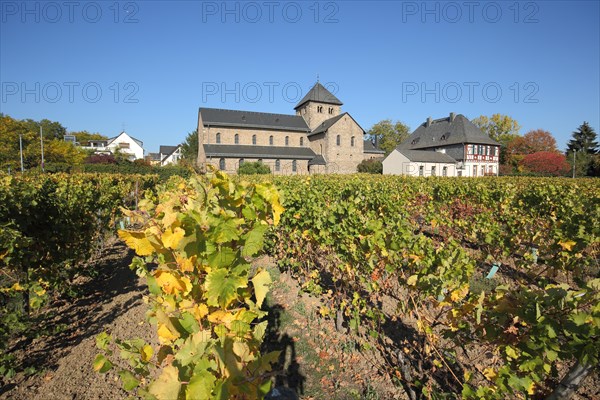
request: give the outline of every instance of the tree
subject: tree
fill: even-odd
[[[520,126],[517,121],[508,116],[500,114],[494,114],[490,117],[482,115],[472,120],[472,123],[479,127],[479,128],[491,138],[501,143],[503,143],[519,135]]]
[[[242,175],[265,174],[270,174],[271,172],[270,168],[266,165],[259,161],[255,162],[246,162],[239,166],[238,170],[238,174]]]
[[[570,167],[564,155],[558,152],[552,151],[543,151],[525,155],[521,163],[524,169],[527,171],[539,174],[547,175],[562,176],[568,174]]]
[[[593,128],[589,126],[588,122],[583,122],[583,124],[579,126],[578,130],[572,133],[573,139],[570,140],[567,145],[567,153],[570,153],[574,151],[582,151],[588,154],[594,154],[598,153],[598,142],[596,141],[597,137],[596,133]]]
[[[199,142],[198,139],[198,133],[196,129],[188,134],[185,140],[181,145],[182,159],[187,161],[189,163],[195,163],[197,159],[198,155]]]
[[[510,165],[514,168],[518,167],[523,159],[526,155],[541,152],[558,152],[556,145],[556,141],[550,132],[541,129],[538,129],[527,132],[524,136],[518,136],[506,143],[504,163]]]
[[[366,133],[376,140],[380,149],[384,151],[386,156],[390,153],[402,142],[408,138],[409,134],[409,127],[398,120],[394,125],[390,119],[386,119],[377,123]]]
[[[63,140],[67,132],[66,128],[58,122],[54,122],[47,119],[43,119],[39,122],[31,119],[28,119],[23,121],[30,131],[37,132],[38,136],[40,132],[40,126],[42,129],[44,138],[49,139],[56,139]]]
[[[517,121],[508,116],[500,114],[494,114],[490,117],[482,115],[472,120],[472,122],[491,138],[497,141],[501,144],[500,149],[500,154],[499,158],[500,164],[507,164],[507,152],[506,150],[509,143],[519,137],[520,126]]]
[[[378,174],[382,174],[383,172],[383,166],[381,160],[369,159],[367,160],[363,160],[357,167],[357,172],[362,173]]]
[[[86,145],[89,141],[96,140],[106,140],[109,138],[105,136],[98,133],[89,133],[88,131],[84,130],[83,131],[71,132],[69,132],[69,135],[72,135],[76,137],[76,141],[82,145]]]

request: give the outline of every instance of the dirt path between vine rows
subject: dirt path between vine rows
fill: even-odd
[[[51,400],[124,399],[132,394],[122,390],[115,368],[106,374],[95,373],[91,367],[98,351],[95,345],[95,336],[104,330],[119,339],[142,338],[148,342],[156,344],[153,333],[154,329],[144,320],[147,306],[142,299],[146,290],[144,279],[139,279],[128,267],[134,255],[124,244],[116,239],[110,239],[101,254],[90,262],[100,272],[96,278],[78,281],[80,294],[74,301],[57,300],[48,308],[52,313],[40,327],[39,338],[13,344],[11,354],[16,355],[19,374],[7,381],[0,381],[0,399],[28,400],[32,399]],[[265,257],[255,264],[268,269],[273,276],[274,286],[267,298],[270,326],[267,334],[264,351],[282,350],[280,361],[276,368],[280,372],[274,383],[293,389],[302,400],[331,399],[405,399],[404,393],[387,378],[377,374],[377,354],[361,349],[344,334],[336,331],[332,321],[320,318],[319,311],[321,305],[319,300],[302,292],[294,279],[287,274],[281,274],[272,261]],[[116,354],[111,361],[119,361]]]

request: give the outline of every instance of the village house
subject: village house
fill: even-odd
[[[81,148],[91,150],[98,154],[107,153],[115,154],[117,151],[127,156],[130,161],[144,158],[144,153],[143,142],[129,135],[123,131],[117,136],[104,140],[90,140],[85,146],[81,146]]]
[[[241,163],[259,161],[269,166],[273,174],[342,173],[355,173],[359,163],[366,159],[383,156],[383,152],[375,148],[371,142],[363,140],[364,130],[349,113],[341,111],[342,102],[322,85],[318,81],[296,106],[294,115],[207,108],[200,108],[198,115],[199,144],[204,152],[207,162],[222,170],[236,173]]]
[[[450,113],[449,117],[434,120],[430,117],[422,124],[403,142],[383,160],[383,173],[388,174],[421,176],[459,176],[474,177],[498,174],[500,144],[488,136],[462,114]]]

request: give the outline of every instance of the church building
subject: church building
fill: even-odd
[[[382,157],[384,153],[373,146],[372,142],[363,140],[365,131],[350,114],[341,110],[343,103],[321,84],[317,82],[295,107],[295,115],[229,110],[200,107],[198,115],[199,161],[209,163],[222,170],[235,173],[243,162],[260,161],[269,166],[273,174],[346,173],[355,173],[359,163],[366,159]]]

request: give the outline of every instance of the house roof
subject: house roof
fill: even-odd
[[[442,118],[431,121],[431,125],[427,126],[428,122],[421,124],[405,141],[400,144],[399,148],[417,150],[415,149],[437,148],[448,145],[464,143],[499,145],[499,143],[489,137],[463,115],[461,114],[455,116],[453,122],[450,117]]]
[[[173,146],[161,145],[159,148],[159,153],[163,155],[170,155],[177,150],[178,147],[179,149],[179,145],[175,146]]]
[[[141,140],[137,139],[123,131],[118,135],[114,137],[107,139],[107,145],[112,143],[113,142],[118,138],[123,135],[127,135],[129,137],[141,147],[143,147],[143,143]]]
[[[303,117],[296,115],[279,114],[256,112],[207,108],[200,108],[199,111],[201,115],[204,126],[244,127],[249,128],[258,128],[305,132],[309,132],[310,130]]]
[[[343,103],[328,90],[319,82],[317,82],[295,107],[294,109],[298,109],[300,107],[305,103],[311,101],[330,104],[337,105],[343,105]]]
[[[384,154],[386,153],[384,151],[379,149],[376,147],[375,146],[371,140],[364,140],[364,147],[363,152],[365,153]]]
[[[317,165],[325,165],[327,164],[323,156],[321,155],[316,155],[315,157],[308,162],[308,166]]]
[[[445,163],[456,163],[455,159],[444,153],[434,151],[426,150],[415,150],[401,149],[400,146],[395,149],[411,161],[418,162]]]
[[[207,157],[251,158],[274,159],[302,159],[311,160],[316,156],[313,150],[307,147],[290,147],[268,146],[240,145],[206,144],[203,144],[204,148]]]

